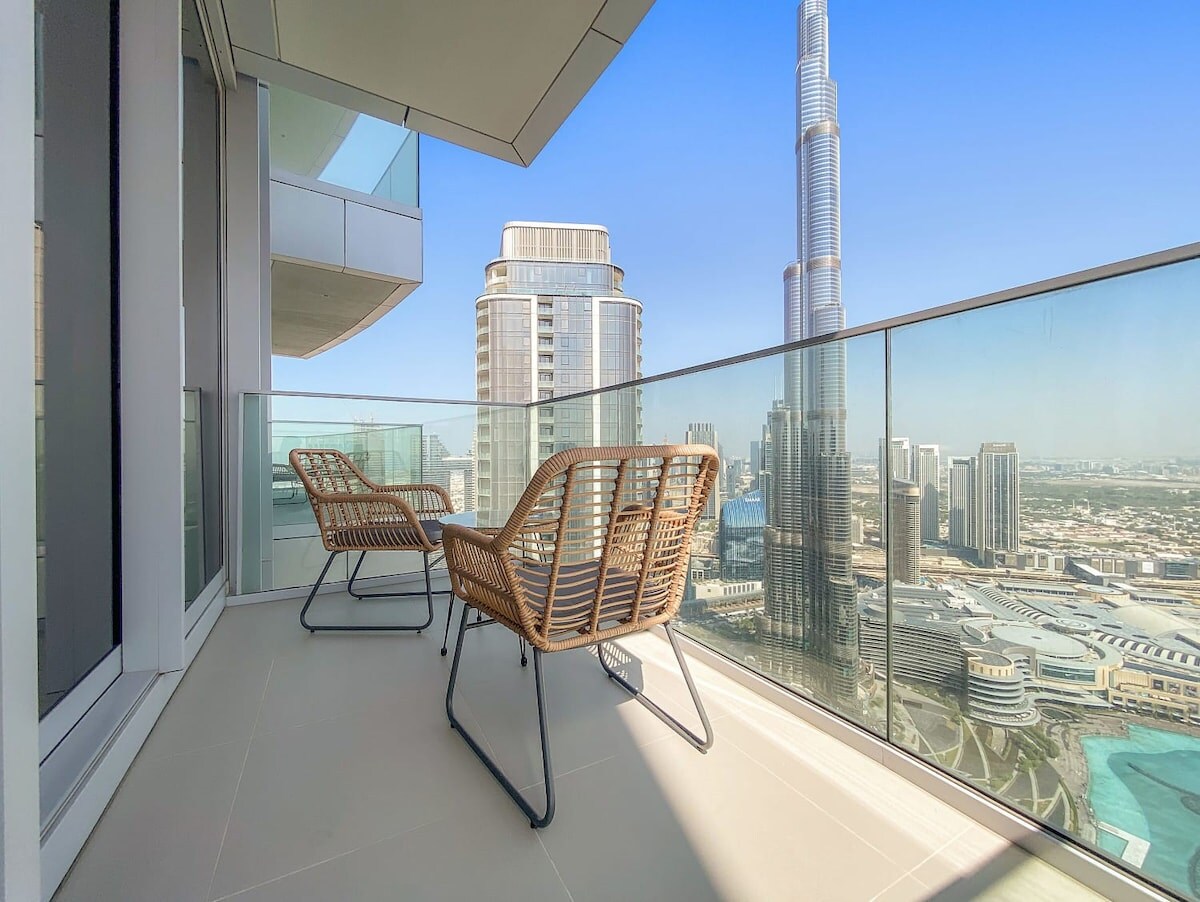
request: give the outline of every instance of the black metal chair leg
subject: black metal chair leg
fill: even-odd
[[[422,592],[412,592],[361,594],[352,591],[353,582],[361,567],[366,552],[361,553],[348,586],[348,591],[356,600],[385,598],[425,597],[428,615],[423,623],[417,624],[358,625],[350,624],[312,624],[307,621],[306,614],[335,556],[339,553],[335,551],[330,554],[318,580],[311,590],[300,616],[301,623],[310,633],[321,632],[413,632],[420,633],[431,625],[434,619],[433,596],[428,553],[423,553],[426,590]]]
[[[316,631],[319,627],[312,626],[307,622],[306,615],[316,595],[318,590],[324,579],[334,559],[339,552],[331,552],[317,580],[313,586],[300,613],[300,621],[301,625],[312,633]]]
[[[670,622],[663,624],[704,730],[703,739],[686,727],[681,722],[644,695],[642,691],[632,685],[622,676],[611,668],[605,658],[604,653],[606,643],[598,643],[597,648],[597,656],[608,677],[618,684],[645,707],[702,753],[706,752],[712,746],[714,737],[710,722],[697,691],[688,667]]]
[[[528,818],[532,828],[543,828],[551,822],[555,813],[554,782],[550,756],[543,682],[542,653],[540,649],[533,649],[535,678],[546,802],[544,814],[539,814],[530,803],[504,774],[493,760],[455,717],[453,699],[465,635],[468,628],[469,605],[464,603],[458,631],[458,635],[446,694],[446,711],[451,727],[460,734],[477,757],[481,760],[504,790]],[[475,625],[488,625],[477,621]]]
[[[451,591],[448,601],[449,601],[445,628],[443,642],[440,652],[442,656],[446,656],[448,649],[448,639],[453,612],[455,597]]]

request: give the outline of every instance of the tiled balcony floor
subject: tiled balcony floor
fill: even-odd
[[[226,609],[56,897],[60,902],[161,902],[235,899],[239,902],[428,899],[1020,899],[1097,898],[1084,888],[876,763],[696,662],[692,667],[717,732],[714,749],[701,756],[613,684],[586,650],[545,658],[553,762],[558,776],[558,815],[547,830],[534,831],[446,721],[443,704],[449,661],[438,654],[445,601],[439,600],[435,632],[416,636],[311,636],[297,625],[298,601]],[[495,626],[469,632],[460,679],[463,719],[480,730],[496,756],[524,785],[537,783],[539,768],[532,670],[519,667],[515,637]],[[687,696],[665,641],[648,634],[626,642],[630,672],[683,710]]]

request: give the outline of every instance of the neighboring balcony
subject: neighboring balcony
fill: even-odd
[[[271,88],[271,179],[270,184],[272,353],[308,359],[344,341],[370,326],[414,291],[423,281],[423,223],[418,201],[418,134],[279,87]],[[347,187],[350,176],[364,170],[371,171],[370,184]],[[355,168],[344,164],[349,158],[357,162]],[[369,168],[372,155],[378,165]]]
[[[377,196],[364,194],[276,169],[271,178],[271,216],[272,348],[274,354],[310,358],[363,331],[412,293],[422,283],[423,228],[420,209]]]

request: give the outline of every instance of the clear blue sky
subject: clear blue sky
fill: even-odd
[[[838,83],[842,162],[844,300],[849,324],[864,323],[1200,239],[1200,4],[1191,0],[1056,0],[1052,3],[860,2],[830,0],[831,74]],[[782,269],[795,255],[794,76],[795,4],[769,1],[658,0],[626,47],[528,170],[424,137],[421,146],[421,203],[425,218],[425,283],[394,311],[361,335],[311,361],[275,359],[275,388],[470,399],[474,394],[474,300],[482,288],[483,266],[497,254],[502,223],[519,219],[597,222],[610,227],[615,261],[626,270],[626,291],[644,302],[644,372],[651,374],[776,344],[782,337]],[[363,138],[364,185],[378,177],[379,144]]]

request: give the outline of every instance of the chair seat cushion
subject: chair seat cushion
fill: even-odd
[[[376,521],[368,525],[330,529],[326,534],[327,541],[334,546],[344,548],[368,548],[380,550],[424,550],[420,536],[404,517],[396,517]],[[439,520],[418,520],[425,536],[430,544],[437,545],[441,542],[442,524]]]

